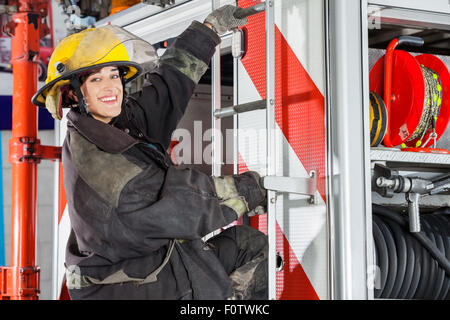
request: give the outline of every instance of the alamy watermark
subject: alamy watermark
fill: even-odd
[[[235,140],[239,145],[239,151],[245,150],[246,157],[245,161],[248,166],[260,166],[266,163],[267,156],[266,151],[267,129],[257,129],[253,128],[239,129],[226,129],[224,133],[221,130],[209,128],[203,131],[202,121],[194,121],[193,131],[185,129],[176,129],[172,135],[172,141],[177,141],[176,145],[171,152],[172,159],[176,158],[176,163],[188,165],[195,164],[205,164],[209,165],[213,164],[213,149],[216,154],[216,160],[214,164],[233,164],[235,161]],[[278,140],[279,131],[274,131],[276,135],[275,139]]]

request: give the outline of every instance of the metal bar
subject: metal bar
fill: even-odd
[[[450,189],[450,174],[448,174],[433,180],[433,187],[432,189],[429,193],[430,195],[437,194],[441,192],[444,192]]]
[[[211,90],[212,96],[211,126],[212,132],[212,141],[211,148],[212,152],[211,159],[212,172],[212,176],[221,176],[222,154],[221,121],[215,117],[215,112],[221,109],[221,56],[220,43],[216,48],[216,50],[211,62],[212,70],[212,92]],[[212,11],[220,7],[220,0],[212,0]]]
[[[238,134],[239,130],[237,130],[239,127],[239,118],[237,114],[234,114],[233,117],[233,173],[238,175],[239,167],[239,138]],[[239,79],[238,74],[238,61],[235,57],[233,65],[233,101],[234,105],[237,105],[239,100],[238,79]]]
[[[400,26],[403,30],[404,28],[415,29],[418,33],[422,30],[431,30],[450,31],[450,25],[448,17],[448,13],[444,12],[444,7],[441,6],[440,11],[426,10],[424,11],[412,9],[410,1],[404,3],[404,5],[392,7],[384,5],[378,5],[370,4],[367,9],[368,13],[368,17],[370,21],[376,21],[377,28],[381,28],[385,25],[394,26]],[[430,3],[434,6],[436,1],[422,1],[422,3]],[[369,2],[374,3],[374,1],[372,0]],[[448,6],[450,11],[450,6]],[[393,38],[392,36],[389,40]]]
[[[54,161],[61,160],[62,151],[62,147],[51,146],[39,145],[38,148],[39,159],[42,160],[49,160]]]
[[[406,196],[408,203],[409,226],[409,231],[412,233],[416,233],[421,231],[420,218],[420,213],[419,204],[420,194],[418,193],[408,193]]]
[[[325,128],[327,128],[326,133],[326,155],[327,171],[326,176],[331,177],[332,170],[331,169],[332,159],[331,137],[332,139],[331,130],[331,119],[332,115],[330,94],[331,88],[331,79],[330,64],[331,60],[330,49],[330,41],[327,40],[330,38],[330,0],[324,0],[324,38],[325,60],[325,76],[326,82],[325,103]],[[330,199],[334,189],[333,185],[327,180],[326,186],[327,220],[327,236],[328,258],[328,296],[331,301],[334,297],[334,282],[334,268],[333,261],[335,260],[334,255],[333,241],[334,229],[334,219],[333,221],[334,204]]]
[[[370,152],[371,160],[374,161],[383,161],[403,163],[412,167],[415,163],[422,166],[428,166],[439,165],[443,167],[450,168],[450,156],[443,154],[426,153],[414,152],[403,152],[401,151],[378,148],[372,148]]]
[[[38,274],[35,267],[36,213],[37,200],[36,196],[37,186],[37,163],[12,162],[12,185],[11,192],[12,196],[11,221],[11,265],[13,269],[13,290],[11,299],[16,300],[30,299],[34,300],[38,298],[38,288],[39,280],[35,283]],[[39,28],[40,20],[38,14],[30,12],[20,12],[13,15],[13,20],[16,24],[15,34],[12,40],[11,49],[13,76],[13,105],[12,140],[24,137],[37,137],[37,108],[31,104],[31,99],[37,88],[37,74],[38,70],[35,58],[39,52]],[[28,11],[31,1],[21,3],[21,11]],[[22,272],[25,268],[29,268],[30,272]]]
[[[275,23],[274,0],[265,2],[266,7],[265,11],[266,37],[266,97],[267,106],[266,108],[267,134],[267,164],[266,162],[267,169],[266,176],[276,176],[276,160],[275,119]],[[269,249],[268,258],[268,280],[269,300],[276,300],[276,195],[275,191],[268,190],[267,195],[268,200],[267,209],[267,229]]]
[[[364,171],[365,209],[365,220],[366,228],[365,233],[366,239],[366,257],[367,273],[371,272],[370,278],[373,279],[372,283],[367,283],[367,297],[370,301],[374,299],[374,290],[371,288],[375,286],[374,266],[375,264],[374,260],[375,252],[373,241],[372,228],[372,213],[371,178],[371,172],[370,168],[371,164],[370,159],[370,115],[369,108],[363,108],[363,160]],[[362,93],[363,91],[362,102],[362,106],[369,106],[369,55],[368,53],[369,43],[368,29],[369,31],[368,20],[367,3],[363,3],[361,6],[361,28],[362,78]]]
[[[21,137],[19,138],[14,138],[10,139],[9,144],[9,154],[10,152],[9,161],[12,163],[30,162],[35,163],[40,163],[41,160],[50,160],[54,161],[62,159],[61,158],[62,147],[46,146],[40,144],[40,140],[33,137]]]
[[[304,178],[300,177],[296,178],[290,177],[268,176],[263,177],[263,185],[265,189],[285,193],[291,193],[305,195],[314,196],[317,190],[317,181],[315,176],[308,178]]]
[[[400,9],[405,9],[409,11],[413,14],[419,15],[423,14],[432,13],[443,13],[450,14],[450,8],[448,0],[435,0],[431,1],[413,0],[408,1],[398,0],[369,0],[370,4],[376,6],[381,6],[383,9],[383,16],[384,14],[384,10],[388,10],[392,8],[395,10],[399,8]],[[448,17],[446,21],[448,22]]]
[[[248,112],[261,109],[266,109],[267,105],[267,101],[265,99],[257,101],[248,103],[219,109],[214,112],[214,116],[217,118],[223,118],[232,116],[236,114]]]
[[[194,0],[177,0],[173,5],[166,7],[153,6],[143,3],[139,3],[127,9],[121,11],[97,21],[95,25],[98,26],[109,24],[117,25],[123,27],[136,23],[140,22],[147,18],[154,16],[184,4],[188,2],[192,2]]]
[[[212,129],[211,138],[211,176],[221,176],[222,170],[222,144],[221,121],[214,116],[215,112],[221,108],[221,45],[216,46],[216,50],[211,61],[211,131]],[[220,228],[203,237],[203,241],[207,241],[211,237],[220,233]],[[220,7],[220,0],[212,0],[211,5],[211,10],[214,10]]]
[[[349,299],[368,299],[368,288],[367,284],[368,274],[367,258],[368,254],[366,244],[367,236],[367,223],[366,211],[368,198],[367,197],[367,157],[364,153],[368,147],[362,120],[365,114],[361,105],[367,101],[363,93],[364,83],[362,75],[366,66],[363,61],[363,52],[367,53],[367,48],[362,48],[362,6],[366,5],[366,1],[352,0],[334,0],[328,2],[327,19],[327,86],[327,105],[329,109],[328,120],[328,165],[329,171],[327,205],[330,209],[330,232],[330,248],[332,280],[332,299],[344,300]]]

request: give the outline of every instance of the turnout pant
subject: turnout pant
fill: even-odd
[[[233,283],[233,287],[234,293],[232,299],[243,300],[259,300],[268,299],[267,280],[267,263],[268,247],[267,236],[261,232],[251,227],[244,225],[231,227],[225,230],[218,235],[208,240],[207,243],[221,262]]]

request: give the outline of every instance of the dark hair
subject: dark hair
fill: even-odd
[[[74,92],[74,88],[70,84],[66,84],[68,85],[65,85],[60,88],[61,92],[61,104],[63,108],[70,107],[71,107],[78,104],[75,100],[71,98],[69,94],[71,91]]]

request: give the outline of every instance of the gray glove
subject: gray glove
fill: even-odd
[[[263,186],[262,178],[257,172],[251,171],[249,171],[244,173],[240,176],[245,175],[250,176],[254,178],[257,184],[259,190],[262,194],[264,198],[263,199],[259,204],[258,206],[248,212],[247,211],[247,216],[251,217],[257,215],[264,215],[267,211],[267,191]],[[259,199],[257,191],[256,193],[252,192],[253,194],[251,197],[254,199]],[[241,185],[238,185],[239,189],[242,189]],[[247,194],[250,192],[240,191]],[[252,189],[256,192],[255,188]]]
[[[238,217],[242,216],[245,213],[251,211],[250,215],[259,214],[263,214],[264,208],[256,208],[260,206],[264,206],[267,201],[266,198],[267,192],[262,186],[261,179],[258,173],[250,171],[239,175],[215,177],[213,179],[215,185],[216,193],[219,199],[221,205],[225,205],[235,211]]]
[[[248,217],[252,217],[258,215],[262,215],[266,214],[267,210],[268,209],[264,206],[260,206],[262,205],[258,206],[254,209],[248,212],[247,215]]]
[[[240,18],[235,18],[235,13],[239,14],[243,10],[242,8],[230,5],[225,5],[211,12],[206,18],[204,22],[211,24],[212,28],[218,35],[222,35],[229,31],[238,27],[243,26],[249,22],[247,18],[238,19]]]

